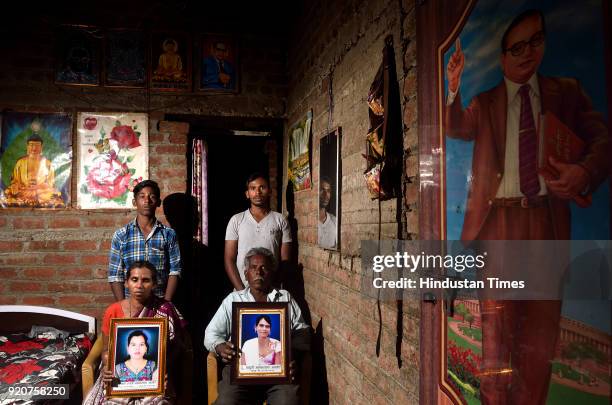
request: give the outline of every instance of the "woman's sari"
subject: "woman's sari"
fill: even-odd
[[[168,318],[168,335],[167,355],[170,359],[178,354],[183,348],[183,340],[184,328],[186,323],[182,316],[172,303],[153,296],[150,301],[137,316],[139,318]],[[83,402],[84,405],[116,404],[120,405],[133,404],[152,405],[171,404],[175,402],[176,395],[169,379],[165,392],[163,396],[132,398],[107,398],[105,388],[102,379],[102,373],[100,368],[100,374],[94,385]],[[168,361],[168,367],[171,367],[172,362]],[[170,370],[167,370],[167,374],[171,375]]]

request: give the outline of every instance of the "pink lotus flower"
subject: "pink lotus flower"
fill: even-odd
[[[131,175],[128,168],[127,164],[120,162],[117,158],[116,154],[112,153],[103,159],[98,160],[93,167],[89,170],[86,181],[90,192],[95,196],[108,199],[112,199],[121,196],[127,191],[130,184]]]
[[[141,146],[139,142],[138,137],[134,131],[130,126],[126,125],[122,125],[113,128],[110,135],[110,139],[117,141],[120,149],[129,149]]]

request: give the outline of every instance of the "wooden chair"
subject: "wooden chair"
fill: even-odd
[[[85,399],[87,395],[92,388],[96,378],[96,371],[101,360],[101,356],[103,351],[103,339],[101,334],[98,334],[97,338],[87,357],[84,361],[81,368],[82,391],[83,395],[83,399]]]
[[[208,405],[210,405],[218,398],[218,383],[220,379],[220,363],[214,353],[209,352],[206,360],[207,368]],[[310,387],[312,367],[312,357],[310,352],[304,352],[304,354],[301,362],[300,379],[300,393],[302,405],[308,405],[310,396]]]
[[[181,377],[177,384],[177,386],[180,382],[180,387],[177,387],[178,404],[190,405],[192,402],[193,356],[193,350],[190,335],[185,333],[185,349],[181,355],[180,362],[182,368],[179,374]],[[92,387],[97,376],[97,371],[100,363],[103,350],[103,339],[101,333],[97,339],[89,354],[83,363],[81,371],[83,399],[85,399]]]

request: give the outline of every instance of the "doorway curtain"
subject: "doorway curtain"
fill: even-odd
[[[198,223],[196,235],[196,239],[203,245],[208,246],[208,189],[207,166],[207,144],[201,139],[193,139],[192,144],[192,179],[191,195],[195,198],[198,212]]]

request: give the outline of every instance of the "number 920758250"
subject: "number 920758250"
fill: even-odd
[[[33,385],[31,384],[15,384],[8,387],[8,391],[2,396],[6,399],[69,399],[69,389],[68,384]]]

